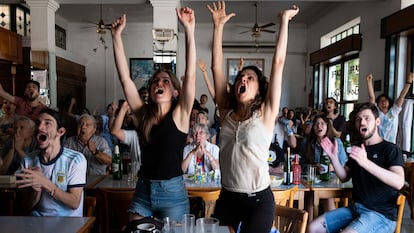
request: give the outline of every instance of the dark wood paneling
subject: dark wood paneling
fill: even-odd
[[[13,63],[16,64],[22,64],[23,60],[22,47],[22,39],[21,35],[18,34],[10,31],[1,27],[0,28],[0,60],[8,61]]]
[[[327,62],[336,57],[340,56],[349,55],[355,52],[357,52],[361,50],[362,44],[362,35],[360,34],[356,34],[349,36],[335,43],[325,47],[310,54],[310,65],[314,65],[323,62]]]
[[[414,4],[412,5],[384,18],[381,19],[381,38],[385,38],[393,35],[414,30]]]

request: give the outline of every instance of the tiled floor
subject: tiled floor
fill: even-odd
[[[402,224],[401,231],[401,233],[413,233],[414,231],[414,219],[413,221],[410,217],[411,212],[410,211],[410,209],[407,201],[406,204],[404,208],[404,212]]]

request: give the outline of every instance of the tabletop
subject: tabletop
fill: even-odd
[[[58,232],[61,233],[87,233],[95,220],[95,217],[44,217],[22,216],[1,216],[0,219],[1,232],[26,233],[28,232],[33,233]]]

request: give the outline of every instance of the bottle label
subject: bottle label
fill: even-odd
[[[119,171],[119,164],[115,163],[113,163],[112,166],[112,172],[114,173]]]
[[[328,167],[328,165],[326,164],[320,164],[320,174],[324,174],[329,172]]]

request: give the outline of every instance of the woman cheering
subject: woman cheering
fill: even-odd
[[[119,77],[126,99],[130,105],[131,109],[138,119],[137,131],[139,135],[141,149],[142,163],[133,199],[129,211],[131,220],[147,216],[154,216],[159,219],[166,217],[176,221],[181,221],[182,215],[189,212],[189,200],[182,176],[183,173],[181,167],[183,148],[184,148],[189,127],[190,115],[194,100],[195,94],[196,60],[196,52],[194,35],[195,25],[195,17],[192,9],[185,7],[176,10],[178,18],[185,30],[186,60],[186,68],[181,93],[179,80],[169,70],[159,70],[155,72],[149,81],[149,97],[148,104],[144,104],[133,81],[130,77],[129,67],[125,55],[121,34],[126,25],[126,15],[122,16],[113,22],[111,30],[112,34],[115,60]]]
[[[267,161],[269,154],[269,146],[272,138],[279,107],[281,94],[282,74],[286,56],[288,33],[288,22],[300,11],[295,5],[291,9],[281,12],[279,33],[275,44],[276,48],[273,56],[272,67],[268,84],[261,70],[254,66],[244,67],[237,75],[229,93],[226,89],[227,81],[223,71],[223,58],[222,45],[223,29],[226,22],[236,14],[226,14],[224,1],[219,1],[207,6],[212,16],[213,26],[212,70],[217,104],[219,109],[222,127],[220,137],[220,161],[222,189],[220,196],[217,201],[214,216],[218,218],[221,225],[231,225],[236,231],[240,224],[240,233],[269,233],[274,217],[274,200],[270,186],[269,167]]]

